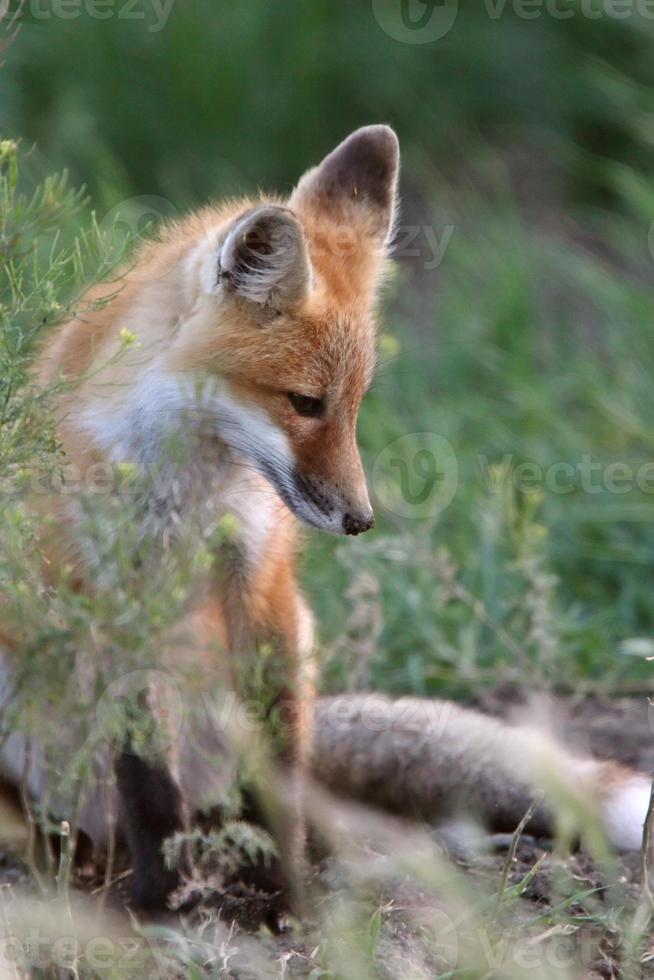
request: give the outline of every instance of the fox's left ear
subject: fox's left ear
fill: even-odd
[[[384,244],[391,235],[395,212],[399,166],[399,144],[395,132],[387,125],[371,125],[356,130],[338,146],[316,167],[307,172],[300,181],[290,200],[291,207],[319,216],[321,212],[338,221],[356,220],[358,230]]]
[[[213,290],[220,288],[227,294],[261,305],[269,303],[281,307],[290,307],[302,301],[310,287],[312,275],[307,246],[301,226],[290,209],[276,205],[260,205],[237,218],[228,230],[219,250],[217,277]]]

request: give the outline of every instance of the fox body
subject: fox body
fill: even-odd
[[[164,229],[113,282],[94,286],[80,304],[85,311],[56,330],[42,351],[36,369],[42,386],[64,385],[54,405],[66,468],[81,478],[82,494],[61,494],[46,499],[50,529],[44,539],[51,567],[68,562],[80,589],[102,587],[103,568],[80,532],[85,478],[94,469],[128,464],[143,473],[156,467],[158,475],[138,499],[139,535],[161,549],[190,520],[211,530],[229,517],[232,530],[228,547],[215,551],[212,568],[189,603],[187,618],[163,643],[162,663],[179,666],[178,635],[192,635],[192,655],[238,688],[238,675],[253,670],[250,658],[262,641],[275,645],[279,661],[272,701],[284,704],[286,723],[280,754],[296,785],[310,749],[313,622],[294,577],[298,523],[341,534],[357,534],[373,526],[373,516],[356,441],[356,421],[361,400],[372,379],[375,357],[375,303],[384,272],[394,214],[399,162],[398,139],[387,126],[370,126],[355,132],[304,177],[287,200],[263,197],[210,207]],[[185,825],[187,806],[174,759],[151,766],[128,750],[117,761],[118,788],[136,873],[136,891],[143,904],[161,904],[175,881],[163,868],[162,839]],[[287,863],[300,863],[302,830],[299,813],[288,848]]]
[[[447,705],[412,703],[418,727],[407,723],[400,706],[382,701],[389,720],[383,735],[365,722],[370,699],[320,700],[317,726],[313,725],[312,618],[294,577],[298,522],[334,533],[357,534],[373,527],[373,516],[356,442],[356,414],[373,374],[375,355],[375,302],[383,279],[394,217],[399,160],[397,138],[387,126],[359,129],[303,177],[288,199],[258,198],[205,209],[163,230],[116,282],[94,286],[84,299],[85,312],[54,331],[36,365],[41,384],[69,383],[55,403],[58,433],[67,464],[83,477],[96,465],[158,467],[159,478],[140,501],[139,534],[164,548],[178,527],[193,519],[211,527],[229,516],[235,529],[229,548],[215,554],[213,571],[199,587],[179,631],[192,636],[191,655],[238,689],[239,669],[263,639],[275,643],[283,665],[274,697],[286,705],[288,722],[280,752],[292,786],[292,829],[281,849],[291,870],[302,864],[302,775],[311,763],[317,776],[339,791],[432,818],[457,799],[469,800],[500,824],[519,820],[539,781],[532,774],[536,752],[524,754],[525,739],[499,723]],[[162,844],[218,789],[223,777],[191,740],[181,737],[172,756],[152,762],[124,747],[116,760],[118,812],[133,857],[136,897],[144,905],[163,905],[178,879],[163,863]],[[634,847],[643,822],[649,792],[644,778],[628,772],[605,770],[588,760],[577,763],[560,749],[556,766],[573,774],[583,771],[590,795],[596,793],[615,843]],[[75,494],[47,498],[50,527],[46,540],[50,562],[72,564],[79,589],[101,587],[102,571],[79,534],[80,504]],[[26,747],[14,734],[2,748],[5,774],[18,781],[24,771]],[[104,800],[89,798],[80,822],[94,839],[102,840]],[[165,638],[161,663],[177,668],[182,657],[175,635]],[[224,741],[207,718],[199,724],[206,747],[221,753]],[[183,463],[166,458],[172,439],[185,447]],[[36,759],[28,784],[34,796],[43,792]],[[441,722],[426,739],[416,737],[436,711]]]

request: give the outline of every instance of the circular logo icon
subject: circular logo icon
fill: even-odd
[[[453,26],[458,13],[458,0],[372,0],[373,13],[379,25],[389,37],[402,43],[413,44],[431,43],[445,36]]]
[[[648,249],[651,257],[654,258],[654,221],[650,225],[648,232]]]
[[[183,722],[183,704],[180,690],[165,671],[141,669],[131,672],[113,681],[107,688],[99,700],[96,711],[98,727],[103,738],[110,742],[119,744],[127,750],[150,755],[165,752],[181,733]]]
[[[450,443],[442,436],[428,432],[406,434],[393,441],[378,456],[373,466],[371,482],[373,491],[383,507],[397,516],[412,519],[424,519],[432,517],[443,511],[452,501],[458,485],[458,465],[455,453]]]
[[[146,195],[132,198],[119,203],[110,210],[97,224],[103,261],[112,268],[129,258],[139,243],[151,237],[158,226],[163,221],[177,217],[177,210],[168,199],[156,196]],[[132,281],[147,281],[156,279],[163,274],[160,270],[154,271],[151,264],[144,265],[135,264],[128,275]]]
[[[648,700],[648,724],[653,734],[654,732],[654,699],[650,698]]]
[[[442,909],[429,904],[423,907],[419,906],[412,910],[412,920],[429,939],[431,952],[437,958],[440,969],[438,973],[457,969],[459,958],[459,945],[457,929],[453,919]]]

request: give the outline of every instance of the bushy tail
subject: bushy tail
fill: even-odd
[[[599,822],[613,845],[621,849],[639,849],[649,801],[651,779],[623,766],[574,755],[541,728],[524,725],[511,725],[449,702],[409,698],[392,700],[379,695],[345,695],[317,700],[313,756],[313,775],[339,795],[345,795],[406,815],[417,815],[435,824],[464,813],[473,814],[495,830],[513,831],[534,800],[543,797],[528,827],[532,833],[549,834],[554,831],[555,815],[570,809],[577,814],[577,830]]]

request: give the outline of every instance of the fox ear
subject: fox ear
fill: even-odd
[[[219,251],[217,285],[226,291],[261,305],[269,303],[276,306],[291,306],[301,301],[308,291],[311,281],[311,267],[304,234],[292,211],[277,205],[262,205],[242,215],[228,232]]]
[[[317,212],[324,212],[336,218],[354,216],[363,226],[364,233],[384,242],[390,237],[395,212],[399,162],[399,144],[395,132],[387,125],[373,125],[358,129],[349,136],[318,165],[303,176],[291,198],[291,205]]]

